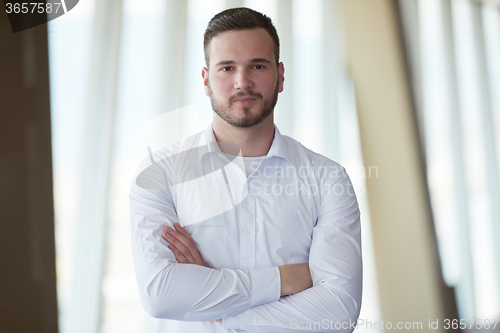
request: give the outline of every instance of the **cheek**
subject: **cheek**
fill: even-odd
[[[267,78],[265,81],[264,80],[261,86],[265,92],[266,95],[273,95],[274,92],[278,83],[278,82],[275,76]]]
[[[261,85],[267,87],[265,88],[271,87],[275,87],[275,86],[279,79],[277,74],[275,72],[270,71],[264,74],[260,79],[260,81]]]
[[[231,92],[231,88],[227,82],[222,81],[218,80],[214,80],[213,82],[210,82],[210,87],[212,91],[214,97],[218,99],[224,99],[229,97]]]

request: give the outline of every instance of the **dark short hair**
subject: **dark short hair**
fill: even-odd
[[[222,32],[234,30],[243,30],[259,28],[264,28],[269,33],[273,40],[275,49],[274,52],[276,64],[279,64],[279,47],[280,49],[279,38],[276,29],[273,24],[271,19],[267,16],[254,10],[244,7],[238,7],[225,10],[215,15],[210,21],[204,34],[204,51],[206,64],[208,65],[209,61],[208,53],[207,49],[212,39],[220,33]]]

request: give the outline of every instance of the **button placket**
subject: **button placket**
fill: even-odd
[[[242,202],[242,206],[239,230],[240,230],[240,269],[250,269],[255,268],[255,236],[253,231],[254,229],[256,216],[255,213],[255,197],[250,193],[248,193],[248,197]]]

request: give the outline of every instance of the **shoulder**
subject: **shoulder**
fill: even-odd
[[[335,161],[306,147],[298,141],[286,135],[282,135],[283,141],[289,154],[292,164],[301,171],[307,171],[307,173],[319,179],[330,178],[343,177],[347,176],[346,170],[342,165]]]
[[[194,155],[184,153],[191,151],[204,144],[203,131],[182,139],[170,145],[155,151],[148,151],[148,154],[144,156],[137,166],[134,176],[134,182],[140,187],[148,189],[166,189],[170,181],[166,180],[171,177],[173,171],[180,158],[185,160],[187,155]]]
[[[202,141],[204,132],[202,131],[188,137],[182,139],[168,146],[158,150],[152,153],[152,157],[155,162],[173,158],[183,152],[185,152],[203,145],[205,141],[203,139]]]

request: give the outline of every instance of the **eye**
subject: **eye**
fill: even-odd
[[[254,68],[258,69],[262,69],[265,67],[261,65],[255,65]]]
[[[232,67],[228,66],[224,67],[223,67],[219,70],[226,72],[232,70]]]

